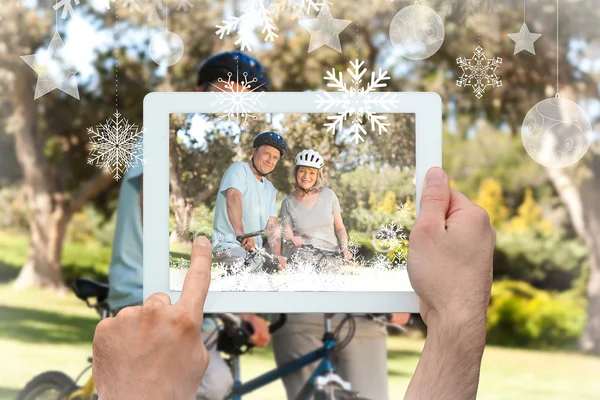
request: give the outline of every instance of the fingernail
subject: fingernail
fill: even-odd
[[[432,167],[428,172],[426,176],[426,185],[429,186],[439,185],[443,183],[445,178],[445,173],[442,168],[436,167]]]
[[[210,246],[210,242],[207,237],[201,236],[195,239],[193,243],[194,246],[201,246],[205,247]]]

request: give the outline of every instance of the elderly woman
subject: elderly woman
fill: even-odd
[[[293,172],[294,186],[295,190],[283,200],[281,208],[281,219],[284,237],[295,245],[294,253],[302,260],[307,261],[315,258],[319,261],[316,267],[323,271],[328,269],[327,266],[338,265],[340,260],[333,257],[324,257],[316,251],[300,249],[304,245],[310,245],[327,252],[341,251],[344,259],[348,260],[352,257],[348,249],[348,236],[342,219],[339,201],[333,190],[324,187],[323,180],[323,171],[324,161],[322,156],[314,150],[303,150],[296,157]]]
[[[311,256],[311,251],[300,249],[302,245],[310,244],[317,248],[329,251],[341,251],[345,259],[351,259],[351,254],[347,249],[348,237],[342,220],[338,198],[332,190],[323,187],[323,158],[319,153],[312,150],[305,150],[296,155],[296,165],[293,171],[294,191],[283,201],[281,209],[281,221],[284,236],[295,245],[295,253],[305,261],[315,261]],[[354,337],[349,344],[337,352],[332,362],[340,376],[351,383],[353,390],[357,390],[363,396],[374,399],[388,399],[386,333],[384,328],[365,318],[359,316],[356,320],[356,328]],[[277,365],[281,366],[321,346],[324,329],[324,314],[303,314],[293,313],[287,315],[287,322],[273,334],[273,348]],[[282,377],[288,399],[296,398],[304,385],[316,368],[316,363]],[[328,257],[315,265],[321,272],[335,271],[341,262],[340,258]],[[332,329],[337,329],[345,315],[336,315],[332,321]],[[345,336],[347,327],[342,330],[341,336]],[[289,266],[295,264],[293,259]]]

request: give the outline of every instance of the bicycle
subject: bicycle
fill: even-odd
[[[295,400],[305,400],[313,398],[317,400],[368,400],[351,389],[351,384],[343,380],[335,371],[333,364],[330,359],[334,352],[342,348],[348,344],[354,335],[355,325],[354,316],[348,313],[333,332],[331,320],[334,314],[325,314],[325,329],[322,346],[298,358],[271,370],[243,384],[240,378],[240,357],[254,347],[248,340],[253,335],[252,328],[238,317],[232,314],[223,313],[216,316],[222,321],[222,326],[218,328],[217,349],[229,356],[226,360],[232,374],[234,383],[232,391],[226,396],[224,400],[241,400],[242,396],[250,393],[303,368],[317,361],[321,360],[317,367],[298,395]],[[405,332],[403,327],[389,323],[386,318],[375,314],[367,314],[366,317],[385,326],[397,328]],[[285,324],[285,314],[281,314],[278,321],[270,325],[269,330],[271,334]],[[348,333],[344,339],[338,342],[337,337],[345,323],[350,323]],[[206,347],[213,345],[208,338]]]
[[[79,375],[75,380],[60,371],[49,371],[41,373],[28,382],[22,391],[18,395],[17,400],[54,399],[57,400],[98,400],[97,396],[93,376],[90,376],[84,385],[80,387],[77,382],[92,368],[92,359],[90,356],[87,360],[89,364]],[[89,308],[94,308],[98,313],[102,319],[109,317],[111,311],[107,301],[109,287],[105,284],[101,283],[85,278],[79,278],[73,284],[73,289],[77,297],[86,302]],[[95,303],[90,303],[90,299],[95,299]]]

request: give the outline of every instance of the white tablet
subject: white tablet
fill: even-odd
[[[189,261],[192,238],[201,235],[209,237],[215,249],[210,289],[205,306],[206,313],[227,312],[287,313],[301,312],[362,313],[418,312],[418,300],[410,284],[406,268],[408,233],[417,213],[423,180],[429,167],[441,165],[442,119],[441,98],[435,93],[368,93],[358,103],[340,93],[307,92],[301,93],[262,93],[248,101],[212,93],[150,93],[144,100],[144,149],[146,161],[144,176],[144,299],[156,292],[168,293],[174,303],[178,300]],[[289,149],[281,158],[264,161],[272,171],[261,179],[252,163],[253,140],[259,133],[273,131],[285,138]],[[296,155],[306,149],[316,150],[323,157],[322,180],[309,187],[316,194],[307,202],[302,195],[311,179],[301,182],[293,174]],[[239,242],[244,239],[231,233],[226,194],[231,187],[242,193],[242,222],[245,236],[251,236],[257,246],[255,251],[246,252]],[[279,245],[287,263],[285,269],[273,255]],[[368,112],[357,108],[368,103]],[[270,225],[259,226],[269,219]]]

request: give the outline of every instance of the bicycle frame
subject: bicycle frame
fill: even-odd
[[[94,400],[94,395],[96,390],[94,381],[93,376],[90,376],[84,387],[70,394],[67,400],[71,400],[75,399],[80,400]]]
[[[324,344],[319,348],[285,364],[261,375],[245,383],[241,383],[239,376],[239,357],[235,356],[233,358],[234,378],[235,376],[234,385],[232,391],[224,400],[241,400],[242,396],[271,383],[303,368],[318,360],[322,360],[319,364],[314,372],[311,376],[302,392],[306,394],[305,399],[309,399],[312,395],[314,390],[314,382],[316,377],[327,373],[333,371],[333,366],[328,357],[337,342],[334,337],[324,339]]]

